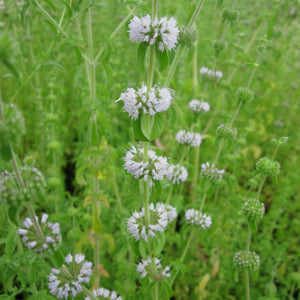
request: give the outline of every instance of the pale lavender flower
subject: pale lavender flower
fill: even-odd
[[[157,156],[155,152],[151,150],[148,150],[148,160],[144,162],[144,148],[132,146],[130,150],[127,151],[125,157],[123,158],[125,162],[124,166],[127,172],[133,175],[137,179],[142,179],[145,181],[149,180],[149,184],[153,186],[153,180],[162,180],[167,173],[168,164],[167,157]]]
[[[66,299],[70,296],[76,297],[75,296],[82,291],[82,283],[87,283],[90,281],[90,277],[92,273],[92,263],[85,260],[85,256],[81,254],[76,254],[74,258],[70,253],[65,258],[66,265],[62,265],[60,269],[52,269],[48,277],[49,281],[48,286],[51,294],[55,296],[59,299]]]
[[[168,180],[172,182],[174,184],[181,184],[179,183],[184,182],[187,180],[188,174],[187,170],[185,167],[178,164],[176,165],[169,165],[167,172],[167,176]]]
[[[136,271],[140,274],[141,278],[143,278],[152,273],[148,271],[150,271],[152,267],[152,265],[151,258],[145,259],[147,260],[141,259],[142,260],[138,263]],[[159,275],[161,277],[171,277],[171,274],[167,272],[171,271],[169,266],[165,267],[162,271],[162,266],[160,262],[161,260],[157,258],[154,258],[154,259],[156,270],[157,273],[159,269],[160,270]]]
[[[211,216],[204,214],[194,209],[190,209],[186,211],[185,216],[187,223],[194,224],[201,227],[203,229],[209,228],[211,226],[212,222]]]
[[[120,101],[124,101],[124,109],[129,115],[131,117],[135,120],[139,119],[140,114],[149,114],[152,116],[157,113],[166,111],[170,107],[173,96],[171,90],[167,88],[160,88],[159,86],[155,86],[151,88],[147,96],[147,86],[143,85],[142,87],[136,90],[132,88],[128,88],[124,93],[121,93],[120,97],[116,102]]]
[[[117,296],[117,293],[115,291],[111,291],[102,287],[101,287],[96,290],[93,290],[92,292],[95,297],[103,297],[98,299],[100,299],[105,298],[103,299],[118,300],[122,300],[122,298],[121,296]],[[84,299],[86,300],[90,300],[92,299],[88,296]]]
[[[155,206],[152,202],[149,206],[150,220],[150,224],[146,225],[145,220],[145,210],[143,207],[140,212],[133,212],[132,216],[127,219],[127,226],[128,232],[137,240],[143,239],[147,242],[149,237],[155,237],[157,232],[163,232],[169,223],[174,220],[177,216],[177,209],[170,205],[164,206],[166,205],[159,202]]]
[[[41,230],[37,229],[30,218],[25,218],[23,224],[26,229],[21,229],[23,228],[18,229],[18,234],[22,236],[22,240],[26,246],[36,252],[41,252],[45,250],[56,249],[61,241],[60,229],[58,223],[53,224],[49,222],[47,222],[48,216],[47,214],[42,214],[41,219],[41,223],[36,215],[36,221]]]
[[[198,147],[201,143],[202,139],[200,134],[199,133],[189,132],[185,130],[180,130],[176,135],[175,139],[180,143],[183,144],[187,144],[193,147]]]
[[[199,72],[202,79],[209,82],[218,82],[222,79],[223,75],[224,74],[220,71],[217,71],[211,70],[206,67],[202,67]]]
[[[210,106],[207,102],[196,100],[198,99],[194,99],[189,102],[189,108],[193,111],[197,113],[204,113],[209,111],[210,110]]]
[[[225,172],[225,170],[221,169],[223,170],[217,169],[214,165],[213,163],[211,166],[209,162],[207,162],[202,164],[201,165],[201,174],[203,177],[212,181],[215,182],[222,179],[222,177]]]

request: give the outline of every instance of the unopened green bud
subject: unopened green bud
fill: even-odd
[[[240,87],[236,92],[236,94],[238,98],[238,102],[242,102],[244,104],[252,101],[254,97],[254,92],[251,90],[245,87]]]
[[[48,180],[48,186],[52,188],[55,188],[60,186],[61,184],[61,182],[59,178],[55,177],[50,177]]]
[[[219,40],[215,40],[213,43],[213,47],[215,51],[216,56],[218,56],[220,52],[225,51],[227,47],[227,42],[225,41]]]
[[[26,156],[28,157],[25,157],[24,162],[26,166],[33,166],[35,164],[35,160],[34,157],[30,156]]]
[[[255,271],[259,269],[260,261],[259,256],[253,251],[240,251],[235,254],[233,261],[234,268],[238,270],[242,270]]]
[[[266,157],[263,157],[257,161],[256,166],[257,171],[261,173],[274,179],[275,177],[279,175],[280,171],[280,164],[276,161],[270,159]]]
[[[250,221],[256,222],[263,218],[265,211],[264,203],[260,202],[259,200],[253,199],[248,199],[244,204],[242,210],[242,212],[248,219]]]
[[[180,28],[179,39],[179,41],[180,43],[189,47],[193,45],[196,42],[197,38],[197,31],[193,29],[190,29],[190,30],[186,27],[184,26]]]
[[[216,131],[216,132],[217,137],[219,137],[227,139],[234,139],[237,135],[237,129],[235,128],[233,129],[224,125],[225,124],[220,124],[222,125],[219,125]]]
[[[49,150],[54,150],[52,151],[59,150],[61,146],[59,142],[55,140],[53,141],[51,141],[48,145]]]
[[[223,12],[222,13],[222,18],[223,22],[226,21],[232,22],[237,20],[239,16],[239,11],[235,10],[227,9],[229,8],[224,8]]]

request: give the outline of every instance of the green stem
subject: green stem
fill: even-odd
[[[90,90],[90,98],[95,101],[96,95],[96,66],[94,62],[94,49],[93,40],[92,21],[92,8],[88,8],[87,21],[87,39],[88,43],[89,61],[90,61],[89,66],[89,73],[90,73],[89,77],[90,81],[89,80]]]
[[[192,16],[188,24],[187,29],[190,30],[191,30],[201,10],[204,4],[205,0],[199,0],[197,4]]]
[[[44,8],[38,1],[34,0],[34,2],[37,6],[49,20],[56,28],[59,32],[63,34],[67,39],[68,37],[67,33],[61,28],[61,27],[52,17]]]
[[[245,276],[245,282],[246,298],[248,300],[250,300],[250,291],[249,276],[249,271],[247,270],[246,269],[244,274]]]
[[[193,227],[190,235],[183,252],[182,256],[180,258],[180,262],[183,262],[187,253],[194,236],[196,231],[195,227]],[[176,272],[173,277],[170,283],[170,287],[171,286],[173,285],[175,280],[178,275],[179,271],[176,271]]]
[[[18,184],[21,189],[24,189],[25,187],[21,174],[19,170],[18,165],[16,159],[15,152],[14,154],[13,148],[14,147],[10,146],[12,158],[12,164],[14,171],[15,172]]]
[[[160,282],[156,281],[155,285],[154,289],[155,287],[155,300],[159,300],[159,283]]]
[[[92,300],[99,300],[99,298],[95,296],[94,295],[92,292],[83,285],[82,286],[82,292]]]

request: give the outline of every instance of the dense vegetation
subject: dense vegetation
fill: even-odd
[[[127,299],[251,299],[263,300],[300,299],[299,239],[300,213],[299,173],[300,163],[299,77],[300,1],[190,0],[163,1],[123,0],[0,0],[0,248],[0,299],[56,299],[56,289],[50,287],[51,277],[63,265],[82,264],[79,252],[94,265],[85,267],[90,278],[72,299],[94,299],[89,291],[103,287]],[[153,18],[175,17],[179,31],[175,48],[164,42],[164,49],[159,49],[159,35],[153,46],[146,42],[133,42],[129,33],[133,17],[140,18],[148,14],[152,19],[152,30],[159,30]],[[145,85],[145,97],[148,101],[153,87],[157,96],[161,90],[172,98],[170,107],[160,108],[154,116],[141,111],[136,119],[126,111],[124,94],[129,87],[136,90]],[[154,237],[148,232],[146,240],[130,232],[130,216],[141,212],[140,222],[147,226],[163,215],[158,209],[159,202],[176,208],[177,216],[168,226],[159,227]],[[179,164],[187,169],[188,177],[177,182],[154,175],[156,158],[163,165],[165,157],[169,164]],[[128,156],[134,147],[141,150],[140,166],[149,162],[149,175],[137,176],[132,171]],[[44,239],[46,230],[58,237],[55,242],[31,244],[23,237]],[[208,104],[197,113],[188,105],[193,98]],[[193,136],[177,136],[180,130],[201,134],[200,140]],[[144,274],[137,271],[137,265],[150,258]],[[236,255],[240,250],[247,254],[238,261]],[[215,165],[210,171],[204,170],[207,162]],[[250,262],[248,251],[256,251]],[[161,267],[154,260],[160,258]],[[111,293],[110,300],[118,297]]]

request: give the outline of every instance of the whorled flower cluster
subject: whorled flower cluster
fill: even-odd
[[[264,203],[263,203],[256,199],[248,199],[244,204],[242,209],[242,213],[247,217],[249,221],[254,221],[254,222],[258,221],[263,218],[265,212],[265,208]]]
[[[149,114],[152,116],[157,113],[166,111],[170,106],[173,98],[171,89],[165,88],[161,88],[157,85],[151,88],[147,96],[147,86],[143,85],[142,87],[136,90],[133,88],[129,88],[123,93],[121,93],[120,97],[117,101],[124,101],[124,109],[129,115],[131,117],[135,120],[139,119],[140,114]]]
[[[167,175],[168,166],[167,157],[157,156],[155,152],[151,150],[148,150],[148,160],[144,162],[144,148],[132,146],[130,150],[127,151],[125,157],[123,158],[125,162],[124,166],[127,172],[133,175],[137,179],[142,179],[146,182],[149,178],[149,185],[153,185],[153,180],[162,180],[165,175]]]
[[[223,75],[223,74],[221,71],[217,71],[211,70],[206,67],[202,67],[199,72],[202,79],[208,82],[218,82],[222,79]]]
[[[129,28],[130,40],[134,42],[145,42],[151,45],[157,44],[160,51],[164,51],[166,47],[169,50],[173,49],[176,45],[178,41],[179,29],[178,29],[176,20],[172,17],[169,20],[166,16],[160,19],[155,18],[152,22],[150,15],[148,14],[145,16],[140,18],[136,16],[130,21]]]
[[[189,102],[189,108],[193,111],[197,113],[204,113],[209,111],[210,109],[210,107],[209,103],[195,99],[194,99]]]
[[[225,170],[221,169],[223,170],[217,169],[214,165],[213,163],[211,166],[209,162],[207,162],[202,164],[201,165],[201,176],[202,176],[207,179],[212,181],[215,182],[222,179],[222,177],[225,172]]]
[[[101,297],[105,299],[116,300],[122,300],[122,297],[117,295],[118,294],[114,291],[111,291],[102,287],[101,287],[97,289],[92,291],[92,292],[95,297]],[[88,296],[84,299],[87,300],[91,300],[90,296]]]
[[[143,278],[147,276],[152,274],[151,270],[152,266],[151,258],[149,258],[145,260],[142,259],[137,266],[137,271],[140,275],[142,279]],[[156,278],[159,277],[157,278],[163,279],[163,277],[171,277],[171,274],[167,272],[171,271],[169,266],[166,266],[162,271],[162,266],[160,262],[161,260],[157,258],[154,258],[155,262],[156,271],[160,270],[159,274],[156,274]]]
[[[235,254],[233,261],[234,268],[238,270],[247,270],[249,271],[254,270],[258,270],[259,268],[260,263],[260,259],[258,255],[253,251],[240,251]]]
[[[49,282],[48,286],[51,294],[55,296],[59,299],[66,299],[70,296],[76,297],[75,296],[82,291],[82,284],[90,282],[90,277],[92,273],[92,263],[85,260],[85,256],[82,254],[77,254],[73,257],[70,253],[65,258],[65,264],[62,265],[60,269],[52,269],[49,275]]]
[[[41,216],[41,220],[40,223],[37,216],[36,221],[40,228],[40,232],[33,223],[33,220],[30,218],[26,218],[23,223],[25,229],[18,229],[18,234],[22,235],[22,240],[26,246],[36,252],[40,252],[45,250],[49,250],[56,249],[61,241],[60,228],[59,223],[55,223],[47,222],[48,216],[46,213]]]
[[[210,227],[212,223],[212,219],[211,216],[205,214],[194,209],[188,209],[185,214],[186,222],[192,224],[194,224],[202,228],[203,229],[209,228]]]
[[[177,212],[176,208],[170,205],[166,205],[158,202],[155,207],[152,202],[149,206],[149,211],[150,217],[148,226],[145,221],[145,210],[143,207],[140,212],[133,212],[132,216],[127,219],[127,228],[129,233],[134,237],[136,241],[143,239],[147,242],[150,237],[155,237],[157,232],[163,232],[169,223],[173,221],[177,216]]]
[[[198,147],[201,143],[202,139],[200,134],[199,133],[189,132],[185,130],[181,130],[176,134],[175,139],[181,144],[187,144],[193,147]]]
[[[174,165],[172,164],[171,166],[170,164],[167,170],[167,175],[166,175],[169,181],[170,181],[174,184],[179,184],[186,181],[188,176],[188,172],[186,168],[185,167],[178,164]]]
[[[218,126],[216,130],[216,135],[219,137],[227,139],[232,139],[236,138],[237,134],[237,130],[235,127],[234,129],[230,127],[226,126],[223,124],[222,124]]]

